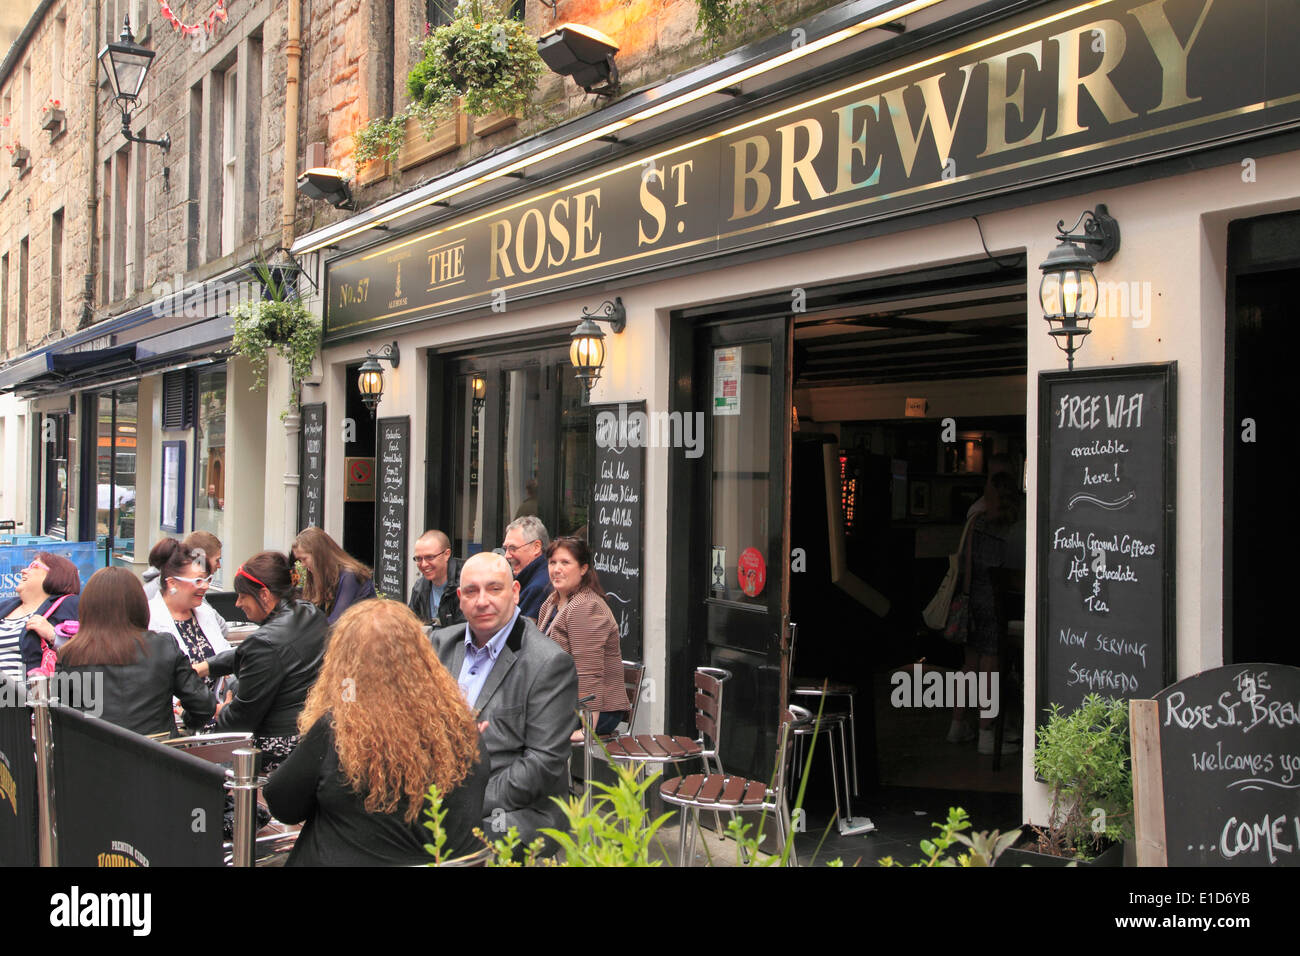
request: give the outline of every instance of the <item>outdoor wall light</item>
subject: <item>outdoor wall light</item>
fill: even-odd
[[[610,97],[618,92],[619,86],[618,70],[613,58],[619,47],[611,38],[599,31],[581,24],[566,23],[540,38],[538,42],[538,51],[543,60],[552,71],[562,76],[569,76],[588,93]]]
[[[472,379],[471,384],[473,396],[472,403],[473,412],[477,416],[481,411],[485,404],[486,382],[484,378],[479,375],[475,375]]]
[[[385,345],[377,354],[367,350],[367,360],[359,367],[358,386],[362,401],[374,419],[377,407],[382,397],[384,384],[381,361],[389,361],[394,369],[399,366],[400,356],[398,344],[395,340],[391,345]]]
[[[584,307],[582,311],[582,320],[571,334],[570,358],[578,379],[583,384],[587,397],[600,376],[606,353],[604,341],[604,335],[597,322],[608,322],[615,334],[621,334],[626,325],[626,312],[620,297],[602,303],[595,312],[590,312]]]
[[[147,75],[156,52],[136,44],[127,15],[124,19],[122,32],[117,42],[111,42],[105,45],[97,56],[110,84],[113,98],[121,112],[123,134],[127,141],[160,146],[166,154],[170,148],[170,135],[165,133],[161,139],[155,140],[132,134],[130,127],[131,114],[136,107]]]
[[[1106,205],[1099,203],[1095,210],[1085,210],[1070,231],[1065,231],[1064,219],[1057,222],[1057,237],[1061,242],[1039,266],[1043,274],[1040,284],[1040,301],[1053,338],[1059,348],[1066,352],[1068,369],[1073,370],[1073,356],[1090,331],[1090,323],[1095,313],[1098,299],[1098,286],[1092,270],[1097,263],[1110,260],[1121,245],[1119,225],[1108,213]],[[1076,233],[1082,224],[1084,232]]]
[[[329,167],[315,167],[302,172],[297,180],[297,190],[312,199],[327,201],[336,208],[355,209],[355,204],[346,179],[340,171]]]

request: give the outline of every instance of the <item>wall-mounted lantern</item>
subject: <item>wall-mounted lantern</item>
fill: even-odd
[[[381,361],[389,361],[394,369],[399,366],[400,356],[398,344],[395,340],[391,345],[385,345],[377,354],[367,350],[367,360],[359,367],[358,386],[363,403],[374,417],[383,392],[384,384]]]
[[[588,397],[592,388],[600,376],[606,354],[603,332],[597,322],[608,322],[614,334],[621,334],[626,325],[626,312],[620,297],[615,297],[612,301],[606,300],[594,312],[590,312],[584,307],[582,311],[582,320],[571,334],[570,359],[579,380],[582,384]]]
[[[1120,231],[1117,221],[1109,215],[1105,204],[1098,204],[1095,210],[1085,211],[1069,232],[1064,229],[1064,220],[1057,222],[1057,237],[1061,242],[1039,266],[1043,274],[1040,284],[1040,301],[1054,341],[1067,355],[1067,368],[1073,370],[1073,356],[1088,334],[1098,301],[1098,286],[1092,269],[1097,263],[1110,260],[1120,247]],[[1077,233],[1081,225],[1084,231]]]
[[[113,99],[118,105],[122,118],[122,131],[125,138],[131,142],[160,146],[166,154],[170,148],[170,137],[168,133],[158,140],[149,139],[132,133],[130,127],[131,114],[135,109],[147,75],[156,53],[136,43],[127,16],[124,21],[121,35],[117,41],[106,44],[97,56],[109,82]]]

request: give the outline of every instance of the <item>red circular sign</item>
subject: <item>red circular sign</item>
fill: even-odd
[[[361,460],[352,462],[351,466],[352,480],[359,483],[368,482],[371,478],[371,466],[368,461]]]
[[[763,591],[766,581],[766,566],[762,555],[756,548],[747,548],[740,556],[737,569],[739,582],[742,590],[747,596],[756,597]]]

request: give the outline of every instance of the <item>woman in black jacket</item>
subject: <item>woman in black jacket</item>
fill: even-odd
[[[423,848],[434,839],[423,825],[426,791],[434,783],[442,796],[443,859],[453,859],[483,848],[471,831],[482,824],[483,804],[489,769],[474,720],[454,678],[439,661],[415,614],[398,601],[369,601],[347,610],[334,626],[321,674],[298,721],[304,734],[300,745],[271,777],[264,791],[269,808],[284,823],[306,821],[287,865],[416,865],[435,861]]]
[[[298,742],[297,720],[322,664],[328,626],[325,614],[309,602],[293,600],[290,563],[285,555],[267,550],[251,557],[237,570],[232,583],[237,595],[236,605],[249,620],[262,626],[236,647],[194,667],[201,677],[235,674],[239,680],[233,698],[217,708],[216,731],[251,731],[262,754],[262,769],[269,772],[289,755]]]
[[[67,558],[46,552],[39,552],[31,563],[20,572],[20,579],[16,587],[17,597],[0,602],[0,672],[18,682],[24,681],[29,670],[40,667],[43,641],[53,646],[57,643],[54,628],[67,621],[76,621],[78,614],[78,597],[81,585],[76,565]]]
[[[70,702],[83,711],[138,734],[174,733],[176,729],[172,700],[176,696],[185,708],[185,723],[199,728],[213,716],[215,701],[171,637],[148,631],[149,612],[142,585],[129,569],[110,567],[97,570],[87,583],[80,600],[81,620],[77,634],[58,651],[57,673],[84,676],[83,693],[69,695]]]

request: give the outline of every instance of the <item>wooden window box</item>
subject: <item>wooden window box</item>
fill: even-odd
[[[474,125],[474,132],[476,136],[483,137],[516,124],[523,116],[519,113],[506,113],[502,111],[496,111],[485,116],[475,118]]]
[[[408,118],[406,128],[406,141],[399,152],[397,162],[399,169],[404,170],[455,150],[466,143],[468,135],[468,122],[466,114],[458,113],[453,117],[437,125],[432,132],[432,136],[427,138],[422,124],[414,117]]]
[[[356,174],[357,184],[362,187],[372,185],[382,181],[388,177],[390,173],[389,163],[381,160],[372,160],[359,167]]]

